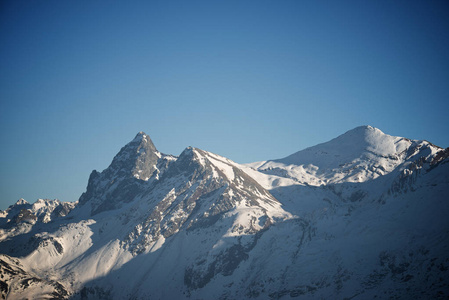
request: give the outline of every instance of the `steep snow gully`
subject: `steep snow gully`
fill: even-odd
[[[141,132],[115,156],[110,166],[101,172],[92,171],[86,190],[77,202],[72,203],[43,199],[31,204],[21,199],[0,214],[0,290],[2,299],[291,299],[449,299],[449,149],[443,149],[428,142],[392,136],[370,126],[360,126],[330,141],[302,150],[284,158],[241,165],[221,156],[189,146],[178,156],[164,154],[158,151],[148,135]]]

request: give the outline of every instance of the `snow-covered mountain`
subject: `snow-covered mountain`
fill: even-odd
[[[378,129],[370,126],[361,126],[349,131],[342,135],[328,142],[302,150],[282,159],[252,163],[248,165],[266,174],[277,175],[283,177],[291,178],[297,182],[316,186],[347,182],[364,182],[389,173],[405,162],[418,158],[425,157],[429,159],[442,149],[433,145],[426,141],[415,141],[404,138],[387,135]]]
[[[31,298],[116,299],[286,299],[294,297],[347,299],[398,298],[447,298],[449,294],[449,202],[449,149],[442,149],[428,142],[390,136],[373,127],[363,126],[354,129],[328,142],[298,152],[283,159],[241,165],[221,156],[189,146],[178,157],[159,153],[149,136],[141,132],[116,155],[109,167],[102,172],[92,171],[87,188],[77,203],[67,203],[56,200],[39,200],[32,205],[22,199],[0,214],[0,285],[2,298],[15,299]]]

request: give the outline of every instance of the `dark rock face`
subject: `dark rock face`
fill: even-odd
[[[449,260],[441,257],[432,256],[429,250],[423,247],[405,252],[382,251],[379,255],[379,261],[375,268],[365,278],[363,282],[363,287],[367,290],[372,290],[376,298],[382,298],[387,294],[391,297],[401,298],[405,295],[419,295],[424,298],[429,299],[443,299],[447,296],[449,280],[446,273],[449,269]],[[393,283],[392,285],[376,291],[377,287],[387,285],[384,283]]]
[[[144,199],[153,199],[157,204],[150,209],[145,221],[135,226],[134,230],[128,234],[124,241],[124,246],[135,255],[145,252],[161,237],[166,239],[182,230],[192,231],[210,227],[219,221],[223,215],[236,207],[238,203],[242,202],[249,207],[256,207],[264,213],[265,209],[260,206],[259,202],[272,202],[280,206],[278,201],[267,191],[242,171],[234,169],[235,180],[228,179],[209,159],[207,153],[199,149],[189,147],[183,151],[176,162],[172,163],[162,177],[140,196]],[[259,230],[252,226],[248,228],[243,226],[237,226],[233,232],[253,234]],[[265,213],[261,227],[268,226],[273,222]],[[258,224],[257,218],[253,224]]]
[[[7,213],[8,211],[8,218],[0,218],[0,227],[3,228],[7,228],[12,226],[15,224],[19,223],[22,218],[22,217],[18,217],[20,213],[31,209],[32,205],[25,201],[20,201],[20,200],[15,204],[10,206],[6,211]],[[8,219],[13,220],[16,222],[9,222],[8,224]],[[25,215],[28,215],[30,213],[25,212]],[[23,216],[23,212],[22,215]]]
[[[421,174],[425,173],[432,172],[437,166],[448,163],[449,152],[449,148],[443,149],[439,148],[435,155],[429,155],[431,152],[431,144],[427,145],[416,144],[408,150],[408,154],[407,159],[409,160],[409,164],[402,169],[391,185],[388,193],[392,194],[405,193],[409,191],[414,191],[417,187],[416,182]]]
[[[61,201],[61,205],[54,209],[56,210],[53,211],[53,215],[57,217],[63,217],[67,216],[74,207],[75,206],[68,204],[70,203],[62,202]]]
[[[125,178],[134,177],[138,179],[145,180],[151,177],[156,169],[156,167],[159,157],[157,154],[157,150],[149,136],[140,131],[132,141],[122,148],[114,158],[111,164],[103,173],[106,178],[111,178],[116,177]]]
[[[90,175],[87,189],[85,193],[81,196],[79,201],[81,205],[90,203],[92,208],[92,215],[105,211],[116,209],[122,203],[128,203],[141,193],[168,168],[169,164],[175,159],[173,156],[165,155],[158,152],[149,136],[140,131],[132,141],[122,148],[114,158],[110,166],[101,173],[94,170]]]
[[[14,222],[18,224],[18,223],[25,222],[34,222],[38,219],[37,218],[30,210],[26,209],[22,209],[16,216],[14,219]]]
[[[242,261],[248,259],[248,253],[250,249],[245,249],[241,244],[236,244],[228,248],[216,256],[211,264],[207,265],[207,269],[197,268],[206,262],[200,260],[196,265],[186,268],[184,275],[184,284],[191,289],[196,289],[204,287],[212,278],[218,274],[222,274],[224,276],[230,276]]]
[[[8,294],[12,289],[17,295],[21,292],[26,292],[26,294],[33,294],[38,299],[69,299],[69,294],[64,286],[58,282],[53,280],[47,280],[39,277],[34,274],[25,271],[24,268],[19,261],[8,256],[4,255],[0,255],[0,272],[1,276],[0,283],[0,294],[2,299],[7,299]]]
[[[191,147],[186,148],[178,158],[160,153],[146,134],[140,132],[137,137],[119,151],[109,167],[102,172],[92,171],[86,192],[81,196],[78,206],[43,200],[32,205],[21,200],[0,218],[0,252],[17,258],[0,254],[0,290],[4,299],[10,292],[18,299],[31,291],[46,290],[36,298],[111,299],[232,299],[337,298],[341,299],[408,298],[443,298],[448,296],[448,209],[446,198],[448,183],[449,151],[421,141],[406,140],[408,147],[396,156],[367,154],[346,167],[343,161],[336,172],[354,166],[374,172],[365,160],[378,159],[378,178],[360,182],[329,183],[318,186],[302,184],[288,166],[281,166],[268,170],[271,177],[212,153]],[[355,131],[369,132],[373,130],[367,127]],[[9,223],[10,229],[1,226]]]

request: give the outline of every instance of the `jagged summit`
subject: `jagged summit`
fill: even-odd
[[[29,204],[29,202],[22,198],[21,198],[14,204],[17,205],[22,205]]]
[[[193,154],[194,149],[197,149],[191,146],[189,146],[187,147],[181,152],[180,157],[184,155],[191,155],[192,152]]]
[[[80,198],[80,204],[90,202],[92,206],[92,213],[98,213],[104,210],[114,209],[120,203],[127,202],[144,189],[142,185],[145,182],[158,179],[172,161],[176,160],[175,156],[161,154],[156,148],[148,135],[141,131],[136,135],[134,139],[124,146],[113,159],[109,167],[100,173],[94,170],[91,174],[89,180],[87,190]]]
[[[155,165],[160,157],[161,156],[154,145],[150,137],[143,132],[139,132],[134,139],[122,148],[114,158],[111,164],[104,172],[113,176],[135,177],[144,180],[148,180],[151,176],[155,169]]]
[[[21,200],[0,213],[0,298],[124,299],[282,299],[291,297],[352,299],[399,298],[448,298],[449,242],[449,206],[446,199],[449,185],[449,149],[441,149],[429,143],[391,136],[371,126],[359,126],[330,141],[298,152],[280,160],[241,165],[225,157],[193,147],[186,147],[179,157],[162,154],[155,147],[149,136],[141,131],[119,151],[108,168],[101,172],[92,171],[87,189],[78,202],[72,203],[41,199],[32,204]]]
[[[146,132],[141,131],[137,133],[135,137],[131,142],[140,141],[145,140],[143,139],[150,140],[151,142],[150,136],[145,133]]]

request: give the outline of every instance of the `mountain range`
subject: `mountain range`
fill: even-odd
[[[159,152],[148,135],[141,132],[119,151],[108,168],[100,172],[94,170],[90,175],[86,189],[77,202],[41,199],[32,204],[21,199],[0,214],[0,289],[2,299],[291,299],[448,299],[449,292],[449,148],[444,149],[427,142],[391,136],[372,126],[362,126],[351,130],[328,142],[302,150],[282,159],[240,164],[219,155],[189,146],[178,157]]]

